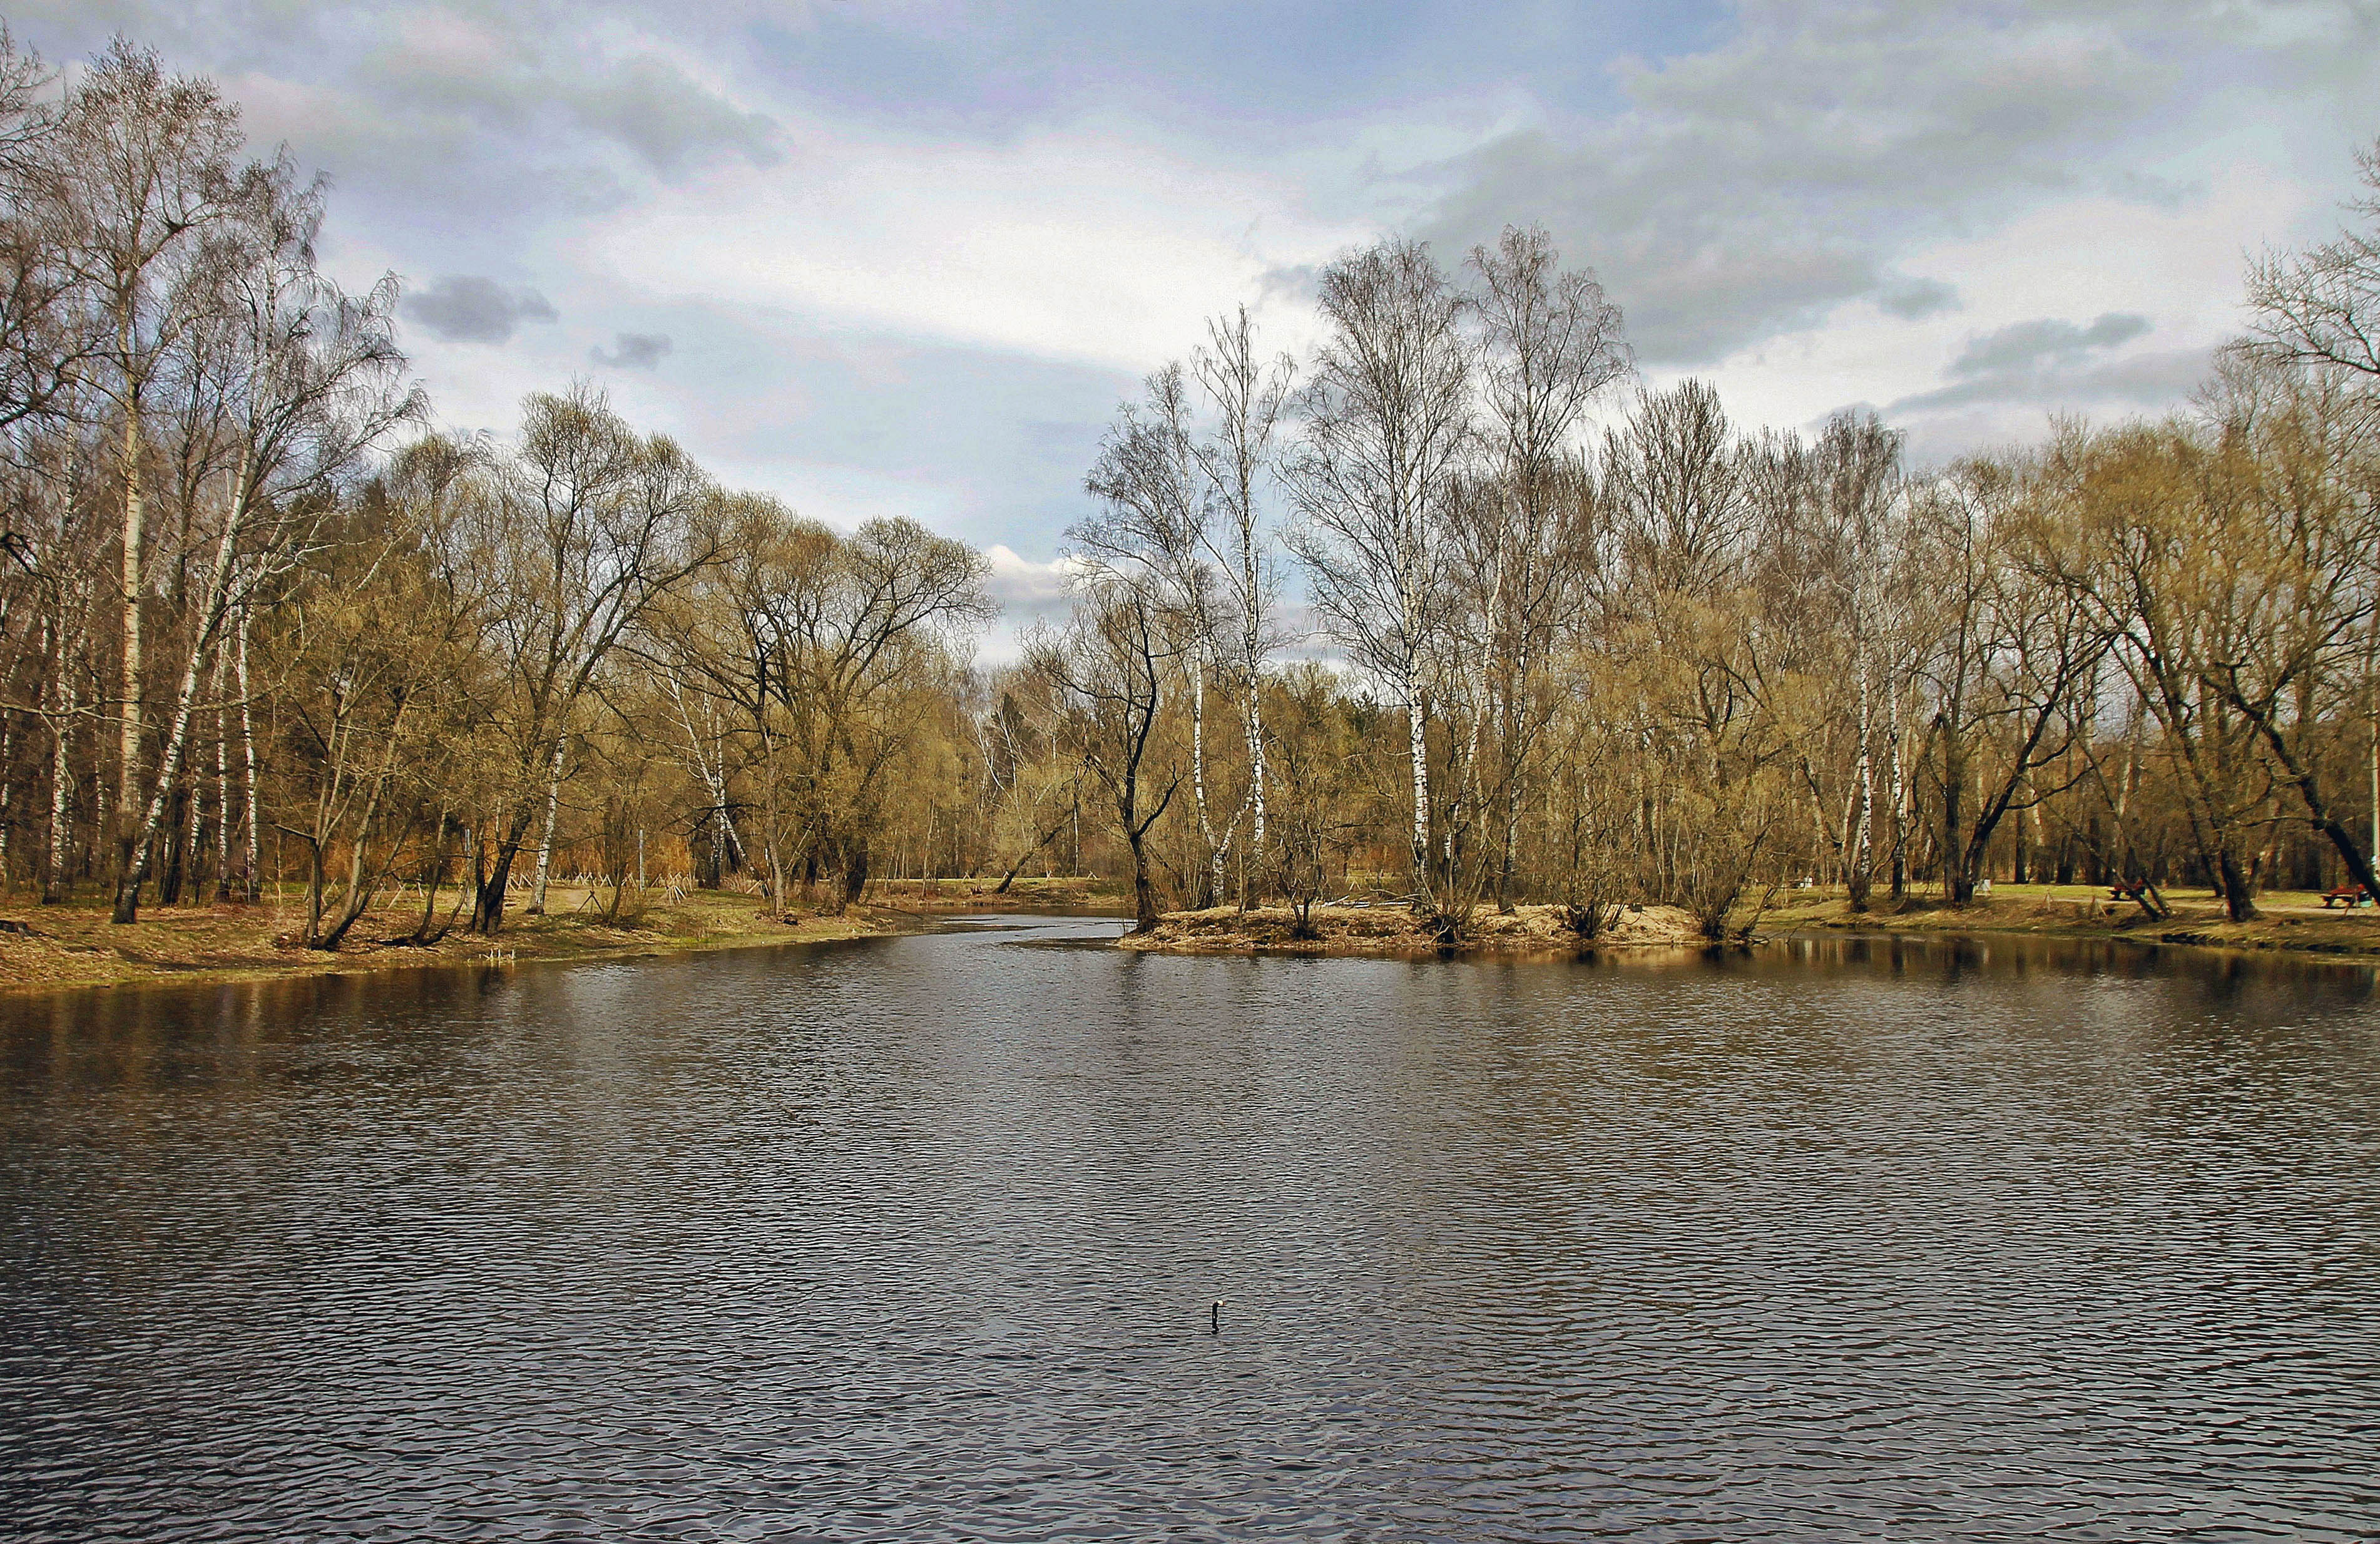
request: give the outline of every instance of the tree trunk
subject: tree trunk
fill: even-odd
[[[228,901],[230,894],[232,816],[228,752],[228,723],[221,703],[225,663],[219,645],[216,662],[216,694],[218,701],[215,728],[217,801],[217,860],[214,893],[217,902]]]
[[[1062,816],[1049,828],[1029,846],[1017,858],[1003,876],[994,894],[1005,894],[1024,865],[1036,854],[1045,849],[1066,826],[1073,814],[1071,810],[1067,816]]]
[[[1858,812],[1856,835],[1847,855],[1846,881],[1849,909],[1855,914],[1869,910],[1872,878],[1872,836],[1874,793],[1872,742],[1873,732],[1869,665],[1864,651],[1859,667],[1858,715],[1859,752],[1857,761]]]
[[[177,692],[176,710],[159,772],[157,786],[136,833],[130,847],[132,858],[118,887],[112,920],[121,925],[136,921],[138,891],[146,878],[151,854],[181,768],[196,689],[198,668],[196,650]]]
[[[65,898],[67,850],[71,837],[68,818],[73,783],[70,726],[77,706],[77,691],[71,681],[61,680],[59,710],[53,721],[54,736],[49,843],[42,900],[44,905],[59,904]]]
[[[1969,848],[1960,835],[1965,778],[1963,763],[1956,749],[1957,736],[1946,726],[1943,734],[1944,763],[1940,821],[1943,872],[1947,901],[1956,907],[1970,904],[1973,898],[1973,882]]]
[[[1267,762],[1264,749],[1260,701],[1261,678],[1252,669],[1247,675],[1245,685],[1246,695],[1245,721],[1252,779],[1251,793],[1253,808],[1252,841],[1260,861],[1267,839]],[[2380,755],[2375,755],[2375,768],[2380,768]]]
[[[1912,811],[1904,759],[1906,733],[1896,689],[1893,699],[1893,725],[1891,749],[1891,800],[1894,821],[1890,877],[1891,896],[1897,909],[1906,900],[1908,885],[1908,845]]]
[[[1134,866],[1135,934],[1147,933],[1156,927],[1159,918],[1154,888],[1149,876],[1145,845],[1145,829],[1127,820],[1126,832]]]
[[[525,819],[516,815],[495,854],[492,870],[478,881],[471,931],[483,935],[493,935],[501,928],[510,871],[525,836]],[[483,848],[479,857],[486,857]]]
[[[2229,921],[2240,922],[2255,919],[2260,914],[2253,902],[2251,885],[2240,866],[2235,845],[2228,841],[2221,844],[2216,854],[2217,872]]]
[[[247,510],[247,454],[243,452],[240,476],[208,574],[200,607],[200,617],[177,688],[174,716],[158,772],[157,786],[128,847],[112,919],[122,925],[136,920],[138,893],[146,875],[151,851],[181,771],[202,661],[219,633],[229,608],[234,561]],[[128,748],[137,748],[138,724],[128,720]],[[133,541],[132,519],[128,517],[127,545]],[[136,564],[128,558],[127,574],[130,577]]]
[[[1429,875],[1430,808],[1425,716],[1419,695],[1409,680],[1407,684],[1409,748],[1414,805],[1411,861],[1412,865],[1413,903],[1417,908],[1427,909],[1435,904]]]
[[[248,649],[249,615],[246,602],[240,608],[236,657],[237,682],[240,697],[240,726],[245,765],[243,797],[246,833],[246,869],[244,887],[246,900],[252,905],[259,898],[261,880],[261,842],[257,761],[251,715]]]
[[[377,869],[369,868],[370,846],[392,784],[401,741],[402,723],[409,703],[400,702],[391,722],[382,761],[350,842],[348,876],[338,918],[326,931],[320,927],[320,864],[316,868],[318,898],[307,940],[312,948],[334,952],[358,918],[363,917],[402,844],[402,835]]]
[[[436,918],[436,899],[446,861],[446,832],[449,810],[442,804],[432,833],[432,852],[423,874],[424,907],[421,920],[410,934],[389,942],[424,946],[434,943],[443,937],[444,929],[433,936],[431,930]]]
[[[1193,787],[1198,830],[1208,856],[1204,891],[1199,899],[1200,907],[1214,906],[1222,893],[1225,854],[1215,834],[1208,802],[1204,769],[1203,735],[1206,673],[1202,646],[1191,662],[1192,687]]]
[[[870,870],[870,857],[867,842],[864,837],[847,844],[844,853],[841,911],[862,899]]]
[[[142,838],[139,823],[141,741],[141,595],[143,585],[143,505],[140,462],[141,453],[139,396],[136,390],[127,403],[123,442],[122,620],[123,644],[120,682],[122,703],[119,743],[118,789],[113,814],[117,829],[115,867],[119,878],[115,921],[132,921],[138,881],[127,883],[120,878],[135,871],[135,849]],[[132,358],[128,333],[124,357]]]
[[[2256,727],[2301,798],[2312,824],[2329,839],[2353,880],[2373,898],[2380,901],[2380,875],[2374,875],[2374,857],[2362,851],[2343,821],[2332,814],[2323,795],[2312,760],[2299,758],[2267,715],[2253,711],[2235,691],[2233,700]],[[2380,843],[2380,787],[2375,787],[2375,843]]]
[[[552,846],[558,806],[558,792],[564,766],[568,736],[566,729],[556,740],[551,762],[541,838],[535,868],[532,901],[527,911],[530,915],[542,915],[545,911]]]

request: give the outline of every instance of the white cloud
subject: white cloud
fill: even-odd
[[[986,590],[1002,606],[1002,614],[988,631],[979,647],[979,656],[990,663],[1011,663],[1021,655],[1024,639],[1038,626],[1059,622],[1072,604],[1071,584],[1081,566],[1064,556],[1045,563],[1022,557],[1004,543],[993,543],[983,551],[990,568]]]
[[[1257,292],[1268,270],[1322,258],[1368,230],[1304,216],[1297,186],[1265,171],[1218,164],[1109,123],[1044,130],[1010,142],[967,145],[906,143],[811,122],[795,133],[801,151],[781,167],[727,166],[593,225],[569,243],[577,261],[616,274],[651,297],[686,297],[783,309],[831,328],[880,330],[1140,371],[1198,342],[1206,317]]]

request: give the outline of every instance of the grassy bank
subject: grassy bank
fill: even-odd
[[[915,930],[919,920],[907,909],[865,905],[839,917],[797,913],[784,921],[769,918],[754,895],[697,891],[607,925],[600,910],[609,893],[593,897],[578,887],[555,886],[549,893],[549,915],[533,917],[512,910],[493,940],[454,930],[434,946],[406,946],[386,942],[412,930],[420,918],[420,901],[378,907],[358,921],[338,952],[311,951],[296,941],[304,918],[295,893],[279,904],[148,908],[135,924],[115,926],[99,902],[50,906],[0,906],[0,993],[168,982],[227,981],[451,965],[599,959],[823,942]]]
[[[2324,909],[2317,893],[2272,892],[2256,898],[2261,918],[2238,924],[2227,920],[2222,904],[2209,892],[2167,892],[2174,916],[2150,919],[2136,904],[2110,899],[2104,886],[2005,885],[1964,907],[1952,907],[1932,898],[1915,897],[1895,911],[1882,896],[1867,914],[1852,913],[1842,891],[1786,892],[1759,921],[1763,935],[1825,930],[1945,933],[1990,932],[2129,941],[2136,942],[2380,958],[2380,912],[2367,906],[2352,912]]]
[[[2259,898],[2260,918],[2232,924],[2218,900],[2207,892],[2168,893],[2174,916],[2154,920],[2131,902],[2114,902],[2098,886],[2005,886],[1962,908],[1931,898],[1914,897],[1895,911],[1881,898],[1868,913],[1852,913],[1840,889],[1786,892],[1758,918],[1757,936],[1773,937],[1829,930],[1912,934],[2007,933],[2380,959],[2380,910],[2324,910],[2318,894],[2274,893]],[[1243,913],[1231,906],[1168,913],[1155,931],[1120,941],[1126,949],[1172,954],[1273,954],[1362,956],[1418,956],[1444,952],[1402,905],[1316,907],[1311,936],[1301,936],[1288,909],[1269,906]],[[1571,931],[1559,907],[1529,905],[1506,917],[1484,907],[1459,952],[1498,954],[1703,946],[1692,918],[1673,906],[1624,908],[1608,931],[1590,943]],[[1754,920],[1747,910],[1734,919],[1738,927]]]
[[[833,941],[928,929],[941,916],[990,912],[1114,915],[1128,908],[1113,881],[1069,878],[1018,881],[1002,895],[990,880],[898,881],[871,883],[866,903],[837,918],[800,909],[783,922],[766,916],[756,895],[695,891],[607,925],[599,909],[609,895],[557,884],[541,918],[513,911],[494,940],[453,931],[433,947],[392,944],[419,920],[419,900],[378,907],[357,925],[339,952],[310,951],[295,940],[303,919],[296,892],[263,905],[149,908],[137,924],[115,927],[98,900],[58,906],[0,904],[0,994],[169,982],[214,982],[452,965],[600,959]],[[1836,930],[1901,933],[2012,933],[2380,959],[2380,910],[2324,911],[2318,895],[2276,893],[2259,898],[2262,918],[2233,924],[2206,892],[2169,894],[2176,915],[2158,921],[2087,886],[2005,886],[1965,908],[1917,897],[1899,909],[1853,914],[1840,891],[1785,892],[1758,923],[1766,937]],[[1300,937],[1286,907],[1168,913],[1154,933],[1123,940],[1125,948],[1175,954],[1273,954],[1394,957],[1439,954],[1440,947],[1402,906],[1316,907],[1314,937]],[[1584,946],[1556,907],[1530,906],[1507,918],[1483,909],[1465,952],[1513,955],[1574,951]],[[1691,918],[1670,906],[1625,910],[1594,947],[1616,950],[1699,946]]]
[[[997,893],[997,878],[872,881],[867,893],[870,903],[885,907],[928,914],[963,913],[1071,914],[1115,915],[1131,913],[1132,906],[1129,882],[1091,877],[1062,877],[1046,879],[1016,879],[1005,893]]]

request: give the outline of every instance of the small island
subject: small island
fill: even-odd
[[[1706,948],[1694,918],[1678,906],[1614,906],[1592,934],[1581,931],[1569,907],[1551,905],[1517,906],[1511,913],[1482,912],[1457,939],[1448,940],[1407,906],[1390,904],[1313,906],[1304,916],[1286,906],[1218,907],[1167,913],[1152,930],[1125,935],[1119,947],[1143,952],[1194,954],[1257,954],[1333,956],[1414,957],[1453,954],[1549,955],[1580,951]]]

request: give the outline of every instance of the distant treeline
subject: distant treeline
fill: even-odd
[[[601,877],[616,909],[645,875],[759,885],[771,906],[846,905],[877,878],[1088,870],[1132,879],[1138,905],[1392,894],[1458,935],[1480,906],[1559,900],[1588,929],[1619,900],[1673,901],[1719,936],[1748,902],[1803,878],[1844,885],[1861,908],[1933,884],[1960,903],[1986,877],[2124,883],[2155,911],[2168,884],[2212,885],[2242,918],[2263,887],[2366,883],[2380,773],[2380,438],[2374,432],[2380,249],[2364,234],[2260,263],[2249,277],[2260,329],[2224,352],[2192,411],[1918,473],[1874,415],[1843,415],[1812,438],[1737,431],[1704,384],[1639,391],[1617,309],[1536,229],[1512,229],[1449,274],[1420,244],[1393,240],[1341,257],[1320,277],[1321,345],[1304,359],[1266,358],[1241,310],[1121,411],[1086,480],[1091,511],[1071,534],[1074,613],[1000,670],[974,663],[970,639],[993,614],[979,554],[899,518],[842,533],[714,481],[668,439],[638,433],[585,385],[530,397],[506,443],[434,432],[392,335],[395,281],[346,295],[313,261],[323,196],[285,160],[251,160],[231,103],[120,43],[63,89],[40,61],[0,42],[0,402],[7,490],[0,598],[0,876],[51,901],[96,893],[115,906],[254,898],[264,884],[304,884],[306,941],[333,948],[398,883],[419,899],[405,937],[499,929],[512,898],[538,908],[555,875]],[[1346,669],[1300,663],[1281,583],[1292,571]]]

